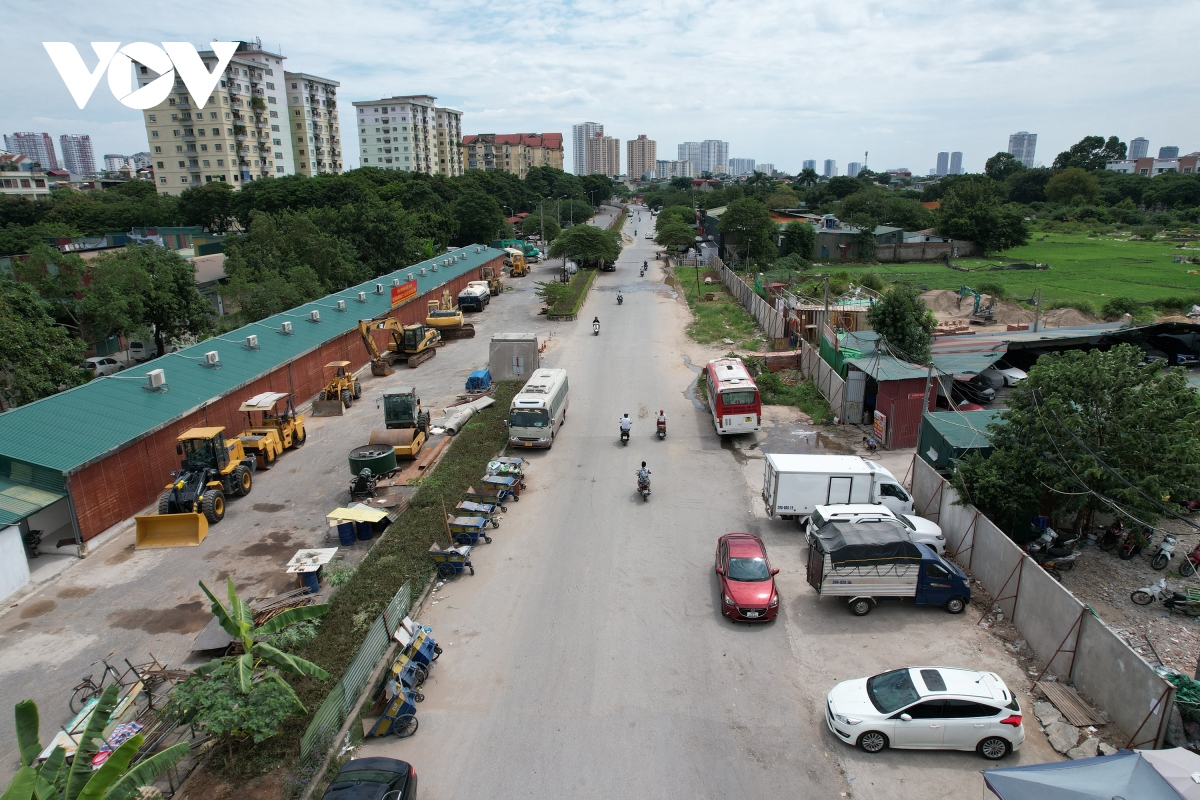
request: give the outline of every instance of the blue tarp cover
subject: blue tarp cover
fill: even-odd
[[[486,369],[474,371],[470,373],[465,387],[467,391],[478,391],[490,388],[491,378],[490,371]]]

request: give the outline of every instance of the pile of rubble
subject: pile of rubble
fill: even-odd
[[[1047,701],[1042,701],[1034,703],[1033,714],[1043,728],[1048,741],[1055,750],[1071,759],[1091,758],[1100,755],[1114,755],[1118,749],[1101,740],[1098,730],[1094,727],[1079,728],[1069,724],[1053,704]]]

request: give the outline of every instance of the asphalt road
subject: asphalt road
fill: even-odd
[[[824,695],[836,682],[901,666],[934,663],[998,670],[1014,687],[1027,687],[1027,677],[972,617],[895,604],[859,620],[837,602],[821,602],[804,581],[803,552],[794,526],[765,519],[758,496],[762,478],[761,452],[719,441],[708,417],[686,394],[696,375],[683,356],[698,364],[712,355],[682,337],[689,314],[655,266],[641,279],[636,268],[654,257],[654,244],[642,238],[650,219],[644,214],[614,273],[600,273],[577,324],[563,329],[545,364],[569,371],[571,409],[552,450],[528,453],[528,487],[488,544],[473,551],[476,574],[457,577],[437,590],[422,617],[445,649],[418,705],[419,730],[411,739],[368,739],[355,756],[389,755],[415,764],[423,798],[664,798],[787,797],[946,798],[979,795],[983,760],[971,753],[890,751],[871,758],[837,741],[824,725]],[[781,618],[767,626],[737,626],[721,618],[713,562],[716,537],[739,529],[761,534],[780,573]],[[1053,760],[1049,747],[1031,732],[1032,742],[1007,764]],[[634,470],[644,458],[653,472],[653,494],[647,503],[636,492]],[[628,447],[619,444],[617,420],[626,411],[636,419]],[[668,411],[668,438],[656,439],[653,420],[659,407]],[[601,334],[593,337],[588,321],[601,319]],[[778,433],[803,425],[789,418]]]

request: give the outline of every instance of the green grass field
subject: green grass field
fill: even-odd
[[[688,335],[696,342],[708,345],[723,345],[726,338],[732,341],[730,348],[754,351],[759,349],[762,342],[762,334],[755,320],[721,284],[707,286],[700,282],[699,289],[706,293],[714,293],[716,300],[697,303],[697,269],[690,267],[673,267],[676,289],[682,289],[694,319],[687,329]],[[700,269],[701,277],[708,269]]]
[[[1178,248],[1174,242],[1163,240],[1147,241],[1131,240],[1129,236],[1112,234],[1093,237],[1075,234],[1035,233],[1030,243],[992,258],[959,258],[954,262],[973,271],[967,272],[950,269],[941,263],[850,265],[844,268],[852,274],[874,271],[890,282],[906,282],[927,289],[957,289],[964,284],[972,286],[986,282],[999,283],[1007,288],[1012,299],[1029,299],[1039,287],[1046,305],[1085,301],[1098,309],[1110,297],[1127,297],[1143,303],[1163,298],[1200,298],[1200,275],[1187,273],[1197,265],[1171,262],[1174,256],[1200,256],[1200,251]],[[992,268],[1015,262],[1049,264],[1049,270],[1001,270]],[[816,270],[838,270],[843,267],[831,265]]]

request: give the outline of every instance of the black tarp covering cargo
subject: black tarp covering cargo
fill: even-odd
[[[922,559],[919,549],[909,538],[908,529],[899,521],[882,519],[862,522],[830,522],[818,529],[814,542],[815,548],[824,555],[829,555],[833,567],[850,566],[868,566],[887,563],[919,563]]]

